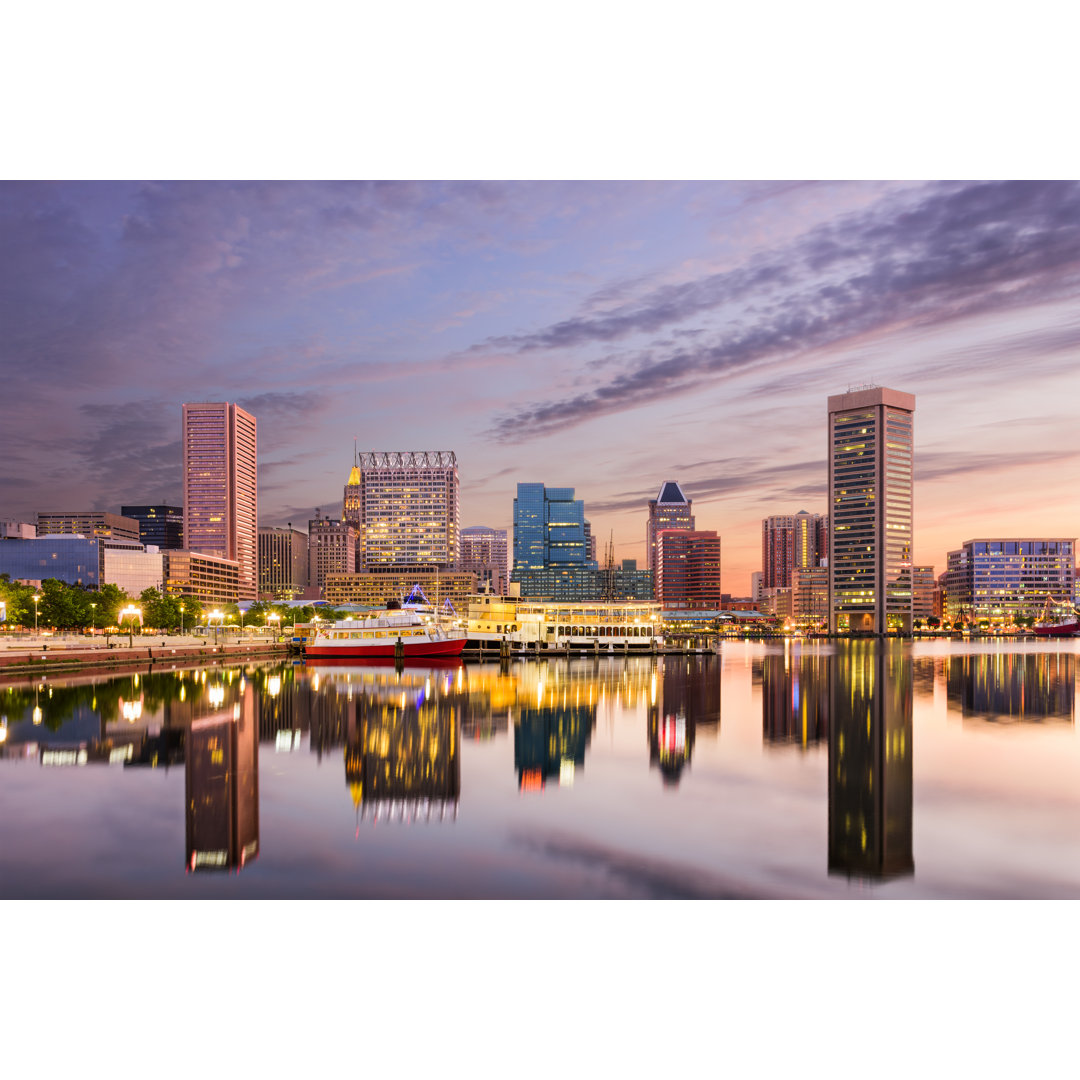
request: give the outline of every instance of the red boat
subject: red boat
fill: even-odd
[[[304,651],[306,659],[361,659],[430,657],[451,658],[460,656],[465,646],[466,634],[464,630],[444,629],[437,621],[427,622],[416,611],[409,609],[387,609],[366,613],[363,618],[344,620],[319,626],[313,638],[309,639]]]
[[[1034,634],[1041,636],[1055,637],[1060,636],[1071,636],[1080,631],[1080,622],[1075,609],[1069,603],[1058,604],[1053,601],[1052,597],[1048,596],[1041,615],[1039,621],[1033,624],[1032,630]],[[1071,613],[1067,614],[1061,612],[1055,617],[1052,610],[1055,606],[1059,608],[1072,608]]]

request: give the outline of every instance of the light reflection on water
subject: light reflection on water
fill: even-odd
[[[0,808],[7,826],[0,844],[0,894],[7,896],[738,896],[1080,896],[1080,796],[1075,782],[1080,758],[1075,729],[1075,642],[1010,644],[726,644],[722,656],[561,660],[510,665],[443,663],[416,667],[283,664],[68,677],[0,686]]]

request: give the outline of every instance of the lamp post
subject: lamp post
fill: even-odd
[[[185,607],[183,603],[179,604],[179,608],[181,619],[181,624],[180,628],[181,632],[181,638],[184,634],[184,615]]]
[[[91,636],[95,636],[96,630],[96,612],[97,602],[91,602],[92,614],[92,632]]]
[[[280,628],[280,621],[281,617],[278,613],[272,612],[267,615],[267,622],[273,622],[278,624],[275,628],[275,638]]]
[[[208,625],[209,625],[212,619],[217,619],[219,628],[222,624],[224,619],[224,614],[220,610],[216,609],[207,615]],[[215,631],[215,642],[217,639],[218,633],[216,628]]]
[[[134,619],[139,618],[141,627],[141,612],[139,608],[133,605],[130,605],[119,612],[119,618],[121,625],[126,616],[129,620],[129,649],[133,644],[133,631]]]
[[[38,616],[39,608],[38,606],[41,598],[39,594],[35,593],[33,597],[33,601],[35,605],[35,636],[37,636],[38,630]]]

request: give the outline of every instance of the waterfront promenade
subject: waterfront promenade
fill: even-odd
[[[187,660],[243,660],[287,655],[290,642],[249,635],[210,636],[169,634],[136,635],[129,641],[128,635],[93,636],[77,634],[35,635],[0,635],[0,672],[71,670],[86,667],[118,667],[134,663],[173,662]]]

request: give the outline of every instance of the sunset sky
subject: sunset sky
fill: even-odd
[[[665,480],[677,480],[693,501],[698,526],[721,533],[724,590],[743,596],[760,561],[760,521],[769,513],[826,512],[825,399],[855,383],[886,385],[916,395],[915,557],[942,570],[946,551],[978,536],[1077,536],[1080,468],[1080,185],[1065,182],[965,183],[626,182],[559,183],[0,183],[0,243],[4,458],[0,471],[0,520],[32,520],[39,509],[119,509],[122,502],[181,502],[180,405],[184,401],[236,400],[259,419],[261,524],[305,526],[316,509],[338,516],[356,437],[360,450],[452,449],[458,454],[463,524],[512,528],[512,500],[519,480],[576,487],[602,549],[613,531],[617,558],[644,558],[646,504]]]

